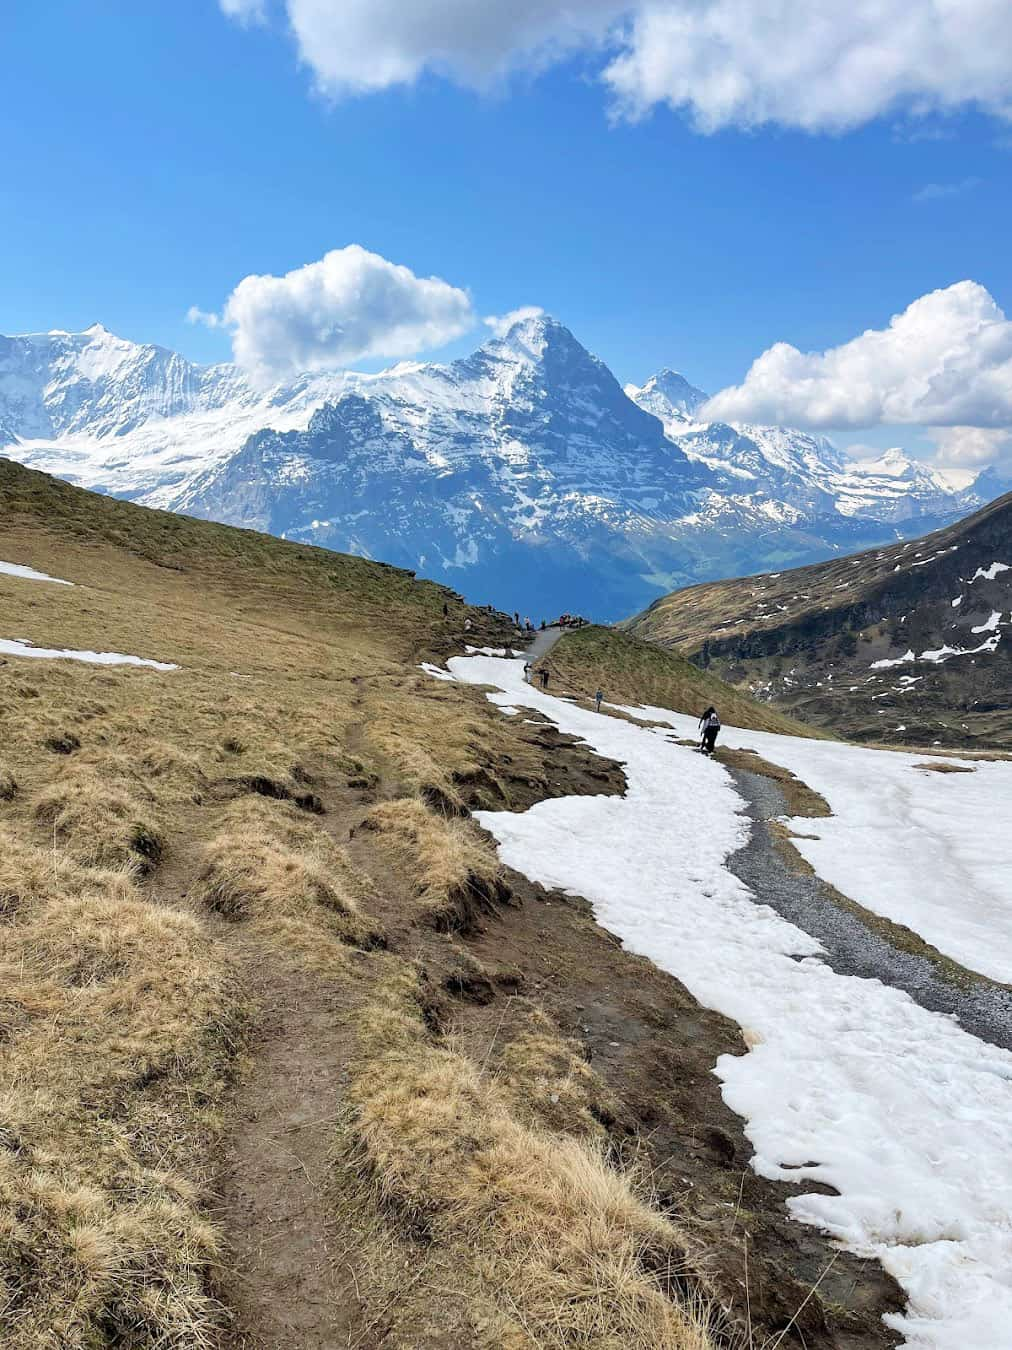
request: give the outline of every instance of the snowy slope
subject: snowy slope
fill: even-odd
[[[540,883],[586,896],[603,925],[681,980],[699,1001],[738,1021],[749,1053],[722,1057],[715,1066],[728,1104],[746,1120],[757,1172],[777,1180],[826,1182],[837,1194],[802,1193],[788,1202],[793,1218],[825,1228],[852,1251],[878,1259],[906,1291],[908,1307],[890,1322],[916,1350],[1003,1350],[1012,1314],[1012,1174],[1008,1166],[1008,1121],[1012,1112],[1012,1054],[976,1039],[950,1018],[924,1010],[907,995],[878,981],[838,974],[820,959],[820,944],[761,904],[725,866],[750,829],[729,776],[719,765],[665,740],[664,729],[648,729],[588,711],[536,691],[523,682],[522,662],[475,656],[450,661],[453,678],[500,689],[488,697],[500,706],[533,708],[601,754],[624,763],[629,788],[623,797],[578,797],[542,801],[524,813],[479,812],[478,819],[497,838],[503,860]],[[910,800],[928,788],[918,829],[953,866],[937,884],[951,911],[979,903],[979,917],[1012,911],[1012,871],[1007,856],[992,891],[977,902],[965,887],[977,874],[959,843],[960,820],[935,811],[929,795],[940,790],[899,758],[880,772],[911,774]],[[850,813],[848,786],[868,770],[859,757],[847,768],[842,760],[821,764],[822,786]],[[1012,765],[996,764],[986,786],[991,812],[1012,811]],[[821,746],[764,735],[762,752],[778,763],[780,755],[817,753]],[[908,890],[913,926],[937,930],[937,915]],[[893,859],[917,842],[895,832],[873,841]],[[892,755],[832,747],[839,756],[875,754],[888,766]],[[892,874],[876,887],[882,909]],[[751,745],[759,734],[740,732],[731,738]]]
[[[115,495],[401,563],[481,598],[510,603],[524,589],[544,611],[579,608],[605,619],[633,611],[667,589],[708,578],[800,564],[884,541],[960,514],[963,500],[921,467],[894,459],[863,467],[844,462],[830,444],[787,429],[698,423],[704,393],[670,370],[624,392],[607,368],[561,324],[545,316],[528,316],[466,358],[448,365],[406,363],[380,374],[312,374],[270,390],[257,390],[233,365],[199,367],[164,349],[125,342],[97,324],[79,335],[55,332],[0,340],[0,447],[27,465]]]

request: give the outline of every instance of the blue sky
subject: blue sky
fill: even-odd
[[[778,340],[818,353],[879,327],[920,297],[968,278],[980,284],[1003,310],[1012,302],[1009,221],[1012,216],[1012,124],[1001,115],[1002,73],[984,69],[987,98],[962,97],[980,53],[963,54],[970,70],[959,89],[927,91],[936,110],[916,116],[925,99],[883,96],[884,108],[807,108],[798,94],[758,126],[756,112],[714,113],[705,90],[677,108],[650,94],[635,118],[616,116],[616,91],[601,82],[608,51],[594,40],[571,41],[564,60],[534,54],[529,32],[490,35],[518,45],[508,75],[474,51],[444,55],[398,80],[370,75],[371,92],[353,91],[308,29],[300,63],[288,23],[328,0],[289,0],[291,15],[238,0],[187,0],[140,7],[135,0],[9,0],[0,40],[4,67],[0,332],[83,327],[96,320],[132,339],[163,343],[203,362],[230,357],[229,331],[186,322],[189,306],[217,313],[238,281],[251,274],[285,274],[351,243],[468,292],[477,317],[537,304],[563,320],[624,379],[639,380],[669,363],[711,392],[742,381],[751,362]],[[890,422],[840,430],[874,445],[924,439],[909,415],[901,433]],[[478,325],[442,348],[449,354],[468,350],[485,335]],[[363,20],[362,47],[355,70],[368,68],[376,41]],[[330,11],[361,11],[361,4],[331,0]],[[440,10],[440,0],[417,0],[419,9]],[[700,117],[723,124],[703,132]]]

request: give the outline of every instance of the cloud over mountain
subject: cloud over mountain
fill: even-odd
[[[227,300],[220,318],[191,307],[188,316],[192,321],[224,325],[231,330],[235,361],[259,383],[270,383],[298,372],[337,368],[365,358],[397,359],[443,345],[473,328],[476,320],[468,293],[439,278],[420,278],[408,269],[354,244],[279,276],[251,274],[239,282]]]
[[[867,331],[848,342],[821,353],[803,353],[786,341],[775,344],[755,360],[742,383],[719,392],[702,410],[706,417],[731,421],[769,421],[811,428],[866,428],[881,424],[919,424],[938,427],[1012,428],[1012,325],[984,286],[967,280],[918,298],[883,329]]]
[[[538,70],[580,51],[599,49],[605,63],[602,74],[620,114],[639,116],[662,104],[684,112],[700,131],[775,124],[813,131],[843,131],[885,114],[913,114],[975,106],[1003,118],[1012,115],[1012,33],[1006,0],[859,0],[844,6],[833,0],[781,0],[775,5],[756,5],[753,0],[562,0],[516,0],[507,6],[464,0],[285,0],[288,21],[299,51],[321,91],[335,97],[412,84],[428,72],[474,87],[485,87],[517,69]],[[219,0],[226,15],[248,21],[264,18],[263,0]]]

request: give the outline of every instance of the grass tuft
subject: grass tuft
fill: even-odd
[[[384,1200],[473,1265],[501,1314],[500,1343],[547,1347],[592,1347],[601,1350],[712,1350],[705,1312],[678,1297],[687,1244],[675,1226],[638,1194],[633,1177],[614,1170],[594,1142],[547,1132],[516,1118],[506,1093],[472,1061],[434,1042],[425,1026],[421,988],[413,972],[406,968],[391,977],[361,1019],[362,1055],[350,1084],[355,1114],[350,1126],[362,1165]]]
[[[404,798],[377,804],[365,817],[362,828],[379,833],[390,851],[400,855],[399,862],[416,877],[415,891],[424,917],[439,929],[467,931],[476,925],[479,914],[509,897],[495,852],[469,821],[436,813],[418,798]]]
[[[133,867],[140,873],[150,872],[161,860],[164,844],[161,827],[151,819],[149,808],[140,804],[129,789],[109,774],[110,764],[93,766],[82,762],[76,762],[35,797],[35,816],[50,828],[54,839],[60,841],[74,861],[94,867]]]
[[[286,945],[333,956],[335,944],[377,945],[380,935],[359,908],[370,892],[369,882],[319,824],[310,821],[289,803],[269,801],[255,796],[234,801],[226,812],[219,830],[205,850],[204,864],[194,887],[195,898],[208,909],[233,922],[250,922],[260,933],[284,937]]]

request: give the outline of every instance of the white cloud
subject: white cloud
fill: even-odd
[[[977,177],[968,177],[956,182],[944,183],[928,183],[912,195],[912,200],[917,203],[925,203],[936,200],[960,196],[980,186],[982,180]]]
[[[266,0],[219,0],[221,10],[227,17],[236,19],[242,23],[247,24],[264,22],[266,18]]]
[[[364,358],[399,358],[445,344],[471,329],[476,321],[468,293],[436,277],[424,278],[357,245],[348,245],[282,276],[250,275],[240,281],[227,300],[220,318],[210,316],[211,327],[219,322],[231,330],[234,359],[260,383],[270,383],[298,372],[341,367]],[[208,322],[209,317],[194,306],[187,316],[193,321]]]
[[[191,324],[200,324],[212,329],[221,326],[221,316],[217,313],[205,311],[192,304],[186,312],[186,321]]]
[[[288,17],[303,61],[313,70],[319,88],[329,95],[370,92],[414,83],[424,71],[434,71],[471,87],[486,87],[518,67],[538,69],[569,53],[602,40],[610,24],[628,5],[628,0],[515,0],[503,4],[482,0],[287,0]]]
[[[1000,463],[1012,471],[1012,430],[959,426],[938,428],[931,433],[937,447],[934,459],[940,466],[959,469],[978,469],[989,464]]]
[[[970,280],[922,296],[881,330],[869,330],[849,342],[822,353],[803,353],[786,342],[777,343],[755,360],[742,384],[721,391],[701,410],[706,417],[737,421],[763,421],[823,429],[866,428],[881,424],[998,428],[1012,428],[1012,326],[986,289]]]
[[[484,317],[482,321],[492,332],[495,337],[502,337],[517,323],[529,318],[535,318],[543,316],[545,312],[540,306],[524,306],[499,316],[494,315]]]
[[[813,131],[841,131],[885,114],[910,119],[973,105],[1003,117],[1012,116],[1012,33],[1007,0],[783,0],[765,4],[744,0],[514,0],[507,5],[481,0],[283,0],[299,53],[322,92],[335,97],[412,84],[428,71],[474,87],[483,87],[518,69],[537,70],[583,49],[607,52],[603,77],[621,113],[636,117],[661,104],[685,112],[700,131],[777,124]],[[247,20],[263,15],[261,0],[219,0],[225,12]]]
[[[729,126],[755,127],[772,123],[814,131],[843,131],[885,114],[948,111],[971,103],[1003,116],[1012,115],[1012,29],[1007,0],[779,0],[774,5],[742,0],[640,0],[625,48],[610,65],[604,75],[624,110],[638,116],[659,103],[687,111],[698,128],[706,132]]]

